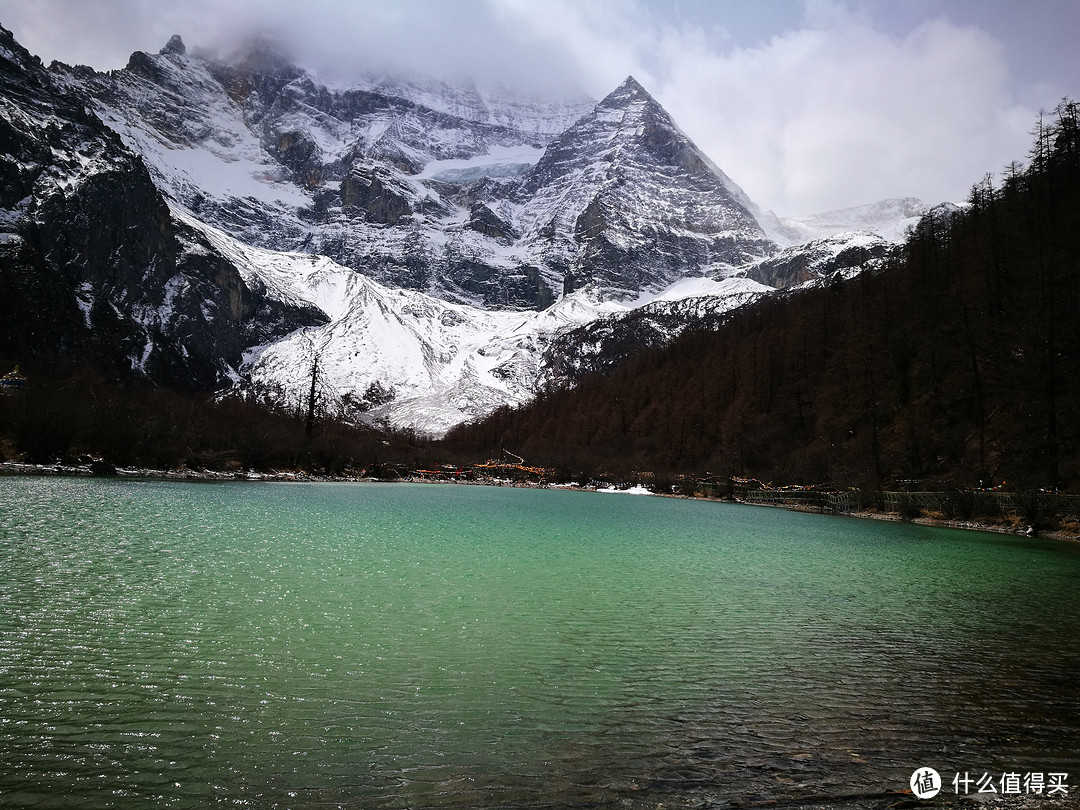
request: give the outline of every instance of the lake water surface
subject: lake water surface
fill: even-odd
[[[542,490],[398,484],[201,484],[9,477],[0,479],[0,807],[365,808],[446,807],[713,807],[879,794],[904,788],[916,766],[934,766],[949,782],[954,772],[1068,772],[1072,793],[1080,789],[1080,547],[1071,544],[697,501]]]

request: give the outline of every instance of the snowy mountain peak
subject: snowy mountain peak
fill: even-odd
[[[167,43],[158,53],[162,55],[173,53],[184,55],[186,52],[186,47],[180,35],[178,34],[173,34]]]
[[[615,99],[641,97],[652,100],[651,96],[645,89],[632,75],[628,75],[625,80],[600,103],[603,104],[609,99]]]
[[[639,125],[642,120],[648,117],[655,117],[663,121],[668,126],[674,128],[674,124],[666,111],[633,76],[628,76],[618,87],[602,99],[596,106],[596,114],[617,114],[625,116],[624,123],[629,126]]]
[[[519,232],[539,246],[544,262],[564,268],[564,293],[595,282],[615,298],[635,298],[643,292],[654,292],[682,277],[729,273],[731,269],[767,255],[775,249],[751,213],[745,195],[679,130],[666,111],[631,77],[551,143],[515,195],[522,204],[518,214]]]

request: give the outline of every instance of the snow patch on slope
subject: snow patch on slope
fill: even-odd
[[[639,302],[643,304],[670,301],[680,301],[692,298],[704,297],[729,296],[742,293],[758,294],[772,289],[755,281],[741,277],[731,277],[718,280],[703,277],[681,279],[647,301]]]
[[[179,179],[215,197],[222,198],[234,197],[272,203],[283,203],[297,207],[310,205],[311,199],[298,188],[285,182],[284,172],[281,167],[268,161],[217,155],[212,149],[198,148],[181,148],[177,149],[158,149],[151,153],[142,152],[159,169],[159,176]]]
[[[432,179],[450,183],[466,183],[475,181],[485,176],[498,177],[507,177],[524,175],[538,162],[544,149],[526,144],[516,146],[492,146],[487,153],[464,159],[452,159],[434,160],[428,163],[416,179]]]
[[[248,349],[240,370],[246,381],[240,388],[283,404],[298,404],[306,395],[313,363],[319,358],[319,395],[325,407],[345,418],[386,421],[395,426],[413,428],[438,435],[461,422],[481,417],[500,405],[523,403],[535,393],[541,353],[556,334],[626,308],[600,299],[594,290],[582,289],[540,312],[491,311],[445,301],[419,292],[388,288],[323,256],[278,252],[246,245],[176,209],[173,215],[203,232],[212,245],[235,264],[246,283],[283,302],[313,304],[331,319],[325,325],[300,329],[276,342]],[[395,395],[391,401],[365,408],[364,395],[374,385]]]

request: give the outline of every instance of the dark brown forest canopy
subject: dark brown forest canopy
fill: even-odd
[[[447,447],[481,455],[509,447],[535,462],[575,469],[629,469],[745,475],[767,479],[857,485],[874,489],[903,480],[948,480],[960,485],[1000,484],[1080,490],[1080,129],[1077,103],[1066,101],[1038,121],[1029,165],[1011,164],[996,187],[988,176],[972,188],[969,208],[947,218],[928,216],[915,229],[901,254],[881,270],[807,292],[770,298],[736,313],[717,331],[687,332],[666,347],[641,353],[607,376],[584,379],[575,389],[547,392],[526,408],[499,410],[485,420],[456,429],[447,438]]]
[[[301,470],[318,474],[398,476],[397,470],[413,466],[424,451],[424,443],[411,433],[343,424],[324,417],[310,422],[305,413],[274,410],[235,398],[215,400],[208,395],[179,393],[161,388],[123,388],[106,379],[99,370],[87,365],[75,365],[56,357],[34,358],[23,367],[25,382],[16,390],[0,391],[0,459],[40,463],[75,463],[98,457],[111,465],[157,469],[180,468],[222,470]]]

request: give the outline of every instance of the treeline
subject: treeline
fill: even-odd
[[[159,388],[134,389],[117,386],[92,367],[71,365],[56,359],[36,359],[21,368],[27,383],[0,395],[0,460],[17,460],[35,463],[76,462],[99,458],[112,465],[153,469],[270,470],[295,470],[328,475],[361,474],[395,477],[398,465],[411,466],[427,456],[426,443],[411,434],[350,425],[322,418],[316,420],[309,436],[306,415],[272,410],[257,404],[236,399],[215,400],[212,396],[182,394]]]
[[[997,186],[987,177],[973,187],[968,207],[953,214],[923,218],[897,256],[881,270],[761,302],[737,312],[719,330],[688,332],[664,348],[643,352],[605,376],[587,377],[572,389],[546,392],[525,408],[502,408],[485,420],[453,430],[444,444],[459,453],[490,454],[505,446],[533,462],[583,470],[614,469],[733,474],[770,480],[827,482],[876,490],[917,479],[971,486],[989,483],[1077,490],[1080,485],[1080,132],[1077,103],[1065,100],[1050,116],[1040,117],[1028,166],[1010,164]]]

